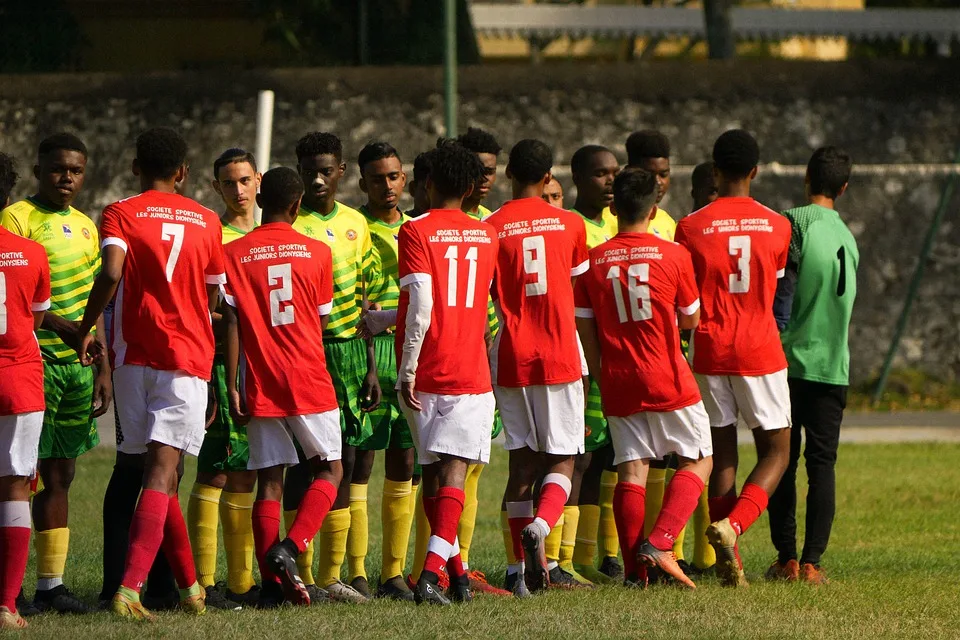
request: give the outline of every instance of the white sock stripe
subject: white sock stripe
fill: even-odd
[[[427,549],[428,553],[434,553],[442,558],[448,559],[451,555],[454,545],[440,537],[433,535],[429,539]]]
[[[533,524],[539,528],[541,535],[545,538],[550,534],[551,528],[547,522],[543,518],[537,517],[533,520]]]
[[[26,501],[7,501],[5,502],[0,502],[0,527],[7,527],[32,528],[30,503]]]
[[[532,518],[534,515],[534,511],[533,500],[528,501],[512,502],[506,502],[506,508],[508,519],[513,518]]]
[[[455,537],[451,550],[449,557],[454,557],[461,554],[461,550],[459,545],[459,541],[458,537]]]
[[[551,473],[544,476],[543,485],[551,484],[555,484],[561,487],[568,498],[572,490],[572,481],[564,475],[559,473]]]

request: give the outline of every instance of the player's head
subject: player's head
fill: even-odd
[[[162,182],[168,183],[171,190],[175,188],[176,183],[182,183],[186,180],[187,170],[186,161],[187,145],[182,136],[171,128],[159,127],[147,130],[140,134],[136,141],[136,157],[133,163],[133,173],[140,177],[142,187],[151,188],[152,183]]]
[[[223,200],[228,212],[238,215],[245,215],[253,210],[256,200],[256,195],[263,176],[258,172],[255,159],[252,153],[240,148],[230,148],[223,152],[215,161],[213,167],[214,178],[212,182],[213,187]]]
[[[335,134],[324,132],[313,132],[301,137],[296,146],[297,170],[305,188],[303,203],[307,208],[316,211],[326,211],[331,207],[336,195],[339,183],[345,172],[347,166],[343,162],[343,148],[340,140]]]
[[[655,174],[644,169],[632,167],[628,167],[617,175],[613,184],[614,201],[611,208],[617,217],[620,225],[633,225],[647,221],[656,213],[658,190],[657,180]]]
[[[551,180],[545,185],[541,198],[549,204],[562,209],[563,207],[563,200],[564,194],[562,185],[555,176],[551,176]]]
[[[401,160],[395,148],[386,142],[374,142],[366,145],[358,155],[358,163],[361,176],[359,182],[360,189],[367,195],[369,208],[374,211],[379,210],[391,210],[397,207],[406,183],[406,174],[404,173]]]
[[[282,222],[293,223],[297,216],[301,199],[304,194],[304,186],[297,171],[287,167],[277,167],[263,174],[260,186],[260,191],[255,198],[262,211],[262,220],[264,224],[271,222]]]
[[[851,172],[852,164],[851,157],[844,151],[834,146],[820,147],[814,152],[807,165],[806,182],[808,196],[823,196],[832,200],[839,198],[846,190]]]
[[[737,129],[724,132],[715,142],[712,155],[719,188],[724,184],[736,182],[749,181],[756,177],[759,160],[759,147],[754,137],[746,131]]]
[[[641,168],[651,172],[656,176],[658,187],[658,203],[662,200],[669,188],[671,180],[670,161],[670,143],[668,138],[657,130],[643,130],[632,133],[626,141],[626,148],[628,156],[628,166]]]
[[[535,187],[538,192],[537,196],[541,195],[546,184],[550,182],[553,157],[551,149],[544,142],[533,139],[524,139],[515,144],[510,152],[506,172],[507,176],[512,182],[514,197],[518,197],[518,191],[528,187]]]
[[[613,182],[620,169],[619,163],[613,153],[605,147],[597,145],[587,145],[577,150],[571,160],[571,169],[573,181],[577,189],[577,199],[578,207],[588,207],[594,209],[602,209],[610,205],[613,199]]]
[[[426,186],[432,209],[449,207],[456,201],[463,202],[480,184],[484,175],[484,166],[475,154],[456,142],[445,141],[429,152],[428,159],[430,170]]]
[[[455,140],[466,149],[476,154],[484,169],[482,179],[478,187],[468,198],[469,202],[477,205],[485,199],[495,183],[497,174],[497,161],[498,155],[502,149],[493,134],[478,128],[471,127]]]
[[[417,155],[414,161],[413,168],[413,178],[408,182],[409,192],[414,202],[414,207],[409,215],[418,216],[430,209],[430,205],[429,196],[426,189],[427,179],[430,173],[429,160],[429,152],[425,152]]]
[[[691,180],[692,184],[691,195],[693,199],[693,210],[697,210],[714,201],[717,197],[718,192],[716,181],[714,174],[714,164],[711,160],[697,165],[692,172]]]
[[[38,148],[37,163],[34,167],[34,175],[38,181],[38,193],[42,200],[62,210],[70,206],[83,186],[88,153],[85,144],[75,135],[66,132],[54,134],[42,140]]]
[[[15,169],[13,158],[6,154],[0,152],[0,206],[6,207],[9,203],[11,193],[19,177]]]

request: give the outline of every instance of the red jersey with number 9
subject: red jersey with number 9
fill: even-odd
[[[784,275],[791,236],[791,224],[785,217],[748,197],[722,197],[680,221],[674,240],[688,248],[692,256],[702,303],[701,320],[693,335],[693,371],[707,375],[761,376],[779,371],[787,366],[773,312],[777,280]]]
[[[222,229],[217,214],[180,194],[150,190],[110,205],[103,212],[101,222],[102,247],[119,246],[126,254],[112,322],[112,351],[115,368],[127,364],[144,366],[159,370],[180,371],[209,381],[213,361],[214,341],[208,303],[207,285],[225,283],[222,248]]]
[[[282,417],[320,413],[333,410],[338,406],[331,378],[326,366],[322,335],[321,317],[331,314],[333,291],[332,250],[324,243],[305,236],[286,223],[267,223],[225,246],[227,282],[224,288],[227,303],[238,310],[240,334],[244,360],[242,379],[248,412],[257,417]]]
[[[508,202],[485,220],[498,232],[497,274],[493,290],[493,297],[498,309],[500,327],[490,357],[494,383],[506,387],[562,384],[575,381],[583,377],[575,323],[572,278],[583,274],[589,265],[583,216],[556,208],[539,198],[524,198]]]
[[[398,363],[402,363],[405,323],[410,297],[406,287],[414,282],[429,283],[433,302],[429,327],[424,339],[417,363],[415,389],[428,393],[454,395],[486,393],[492,391],[485,335],[487,328],[487,300],[494,274],[498,244],[495,230],[488,224],[475,220],[458,210],[435,209],[402,225],[399,232],[398,245],[400,296],[398,308],[396,346]]]

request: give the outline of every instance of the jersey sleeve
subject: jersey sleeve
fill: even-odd
[[[101,248],[108,246],[119,246],[125,253],[128,249],[127,238],[123,228],[121,217],[121,210],[115,203],[105,208],[102,214],[100,227],[101,243]]]
[[[571,277],[576,277],[584,274],[589,269],[589,252],[587,247],[586,232],[586,227],[582,220],[578,220],[573,251],[573,256],[571,272]]]
[[[398,266],[399,284],[401,288],[415,282],[421,282],[432,279],[432,275],[429,257],[420,237],[411,223],[401,226],[398,239]]]
[[[368,301],[375,301],[382,295],[384,287],[384,281],[379,253],[373,243],[369,228],[364,222],[362,242],[360,246],[360,265],[361,275]]]
[[[36,252],[36,257],[39,268],[39,275],[37,285],[32,298],[31,311],[36,312],[45,311],[51,307],[51,279],[49,262],[45,251],[41,250]]]
[[[20,218],[20,217],[14,214],[12,208],[9,207],[4,209],[0,215],[0,226],[15,234],[23,237],[27,237],[27,226]]]
[[[595,318],[595,313],[592,301],[589,294],[589,286],[587,282],[588,278],[584,277],[578,279],[574,287],[575,316],[579,318]]]
[[[778,253],[777,268],[777,277],[781,278],[785,275],[785,271],[791,252],[793,245],[793,235],[792,228],[793,226],[788,218],[783,217],[783,221],[787,228],[784,237],[783,245]]]
[[[225,271],[222,237],[222,228],[220,224],[215,224],[211,234],[213,243],[210,256],[205,273],[205,282],[209,285],[224,285],[227,281]]]
[[[679,310],[683,315],[693,315],[700,307],[699,293],[696,282],[694,269],[690,253],[684,248],[681,247],[678,262],[678,270],[679,278],[676,303]]]
[[[319,267],[319,299],[318,312],[320,316],[327,316],[332,312],[333,306],[333,273],[332,252],[325,245],[321,245],[323,249],[320,258],[317,262]]]
[[[674,236],[673,241],[683,246],[688,246],[688,242],[685,231],[686,223],[685,224],[686,218],[677,224],[674,232]]]

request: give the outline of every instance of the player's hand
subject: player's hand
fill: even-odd
[[[103,344],[97,341],[95,334],[88,332],[85,336],[79,337],[78,343],[79,347],[77,350],[81,363],[85,366],[90,366],[105,355]]]
[[[232,417],[236,424],[241,425],[245,425],[250,421],[250,417],[246,410],[245,405],[238,390],[234,389],[229,389],[228,393],[230,404],[230,412]]]
[[[81,337],[79,334],[80,321],[74,321],[62,320],[62,326],[59,322],[57,328],[54,329],[54,333],[70,348],[79,353],[80,349]]]
[[[94,380],[94,390],[92,408],[92,417],[97,418],[105,414],[110,407],[113,399],[113,387],[111,374],[109,368],[103,367],[98,372]]]
[[[412,409],[419,412],[423,408],[416,395],[415,386],[415,382],[410,381],[408,382],[402,382],[400,388],[400,394],[404,402]]]
[[[382,399],[382,391],[376,371],[370,370],[366,375],[360,391],[361,409],[364,412],[371,412],[378,408]]]

